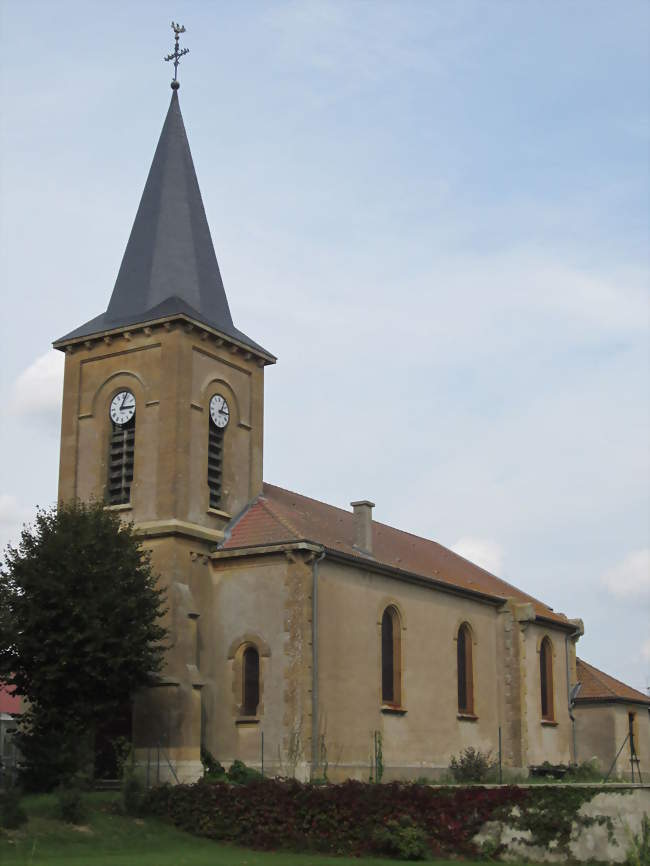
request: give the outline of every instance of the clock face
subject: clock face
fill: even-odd
[[[136,406],[134,395],[129,391],[125,390],[116,394],[111,402],[109,414],[114,423],[121,426],[126,424],[134,417]]]
[[[223,396],[219,394],[215,394],[211,399],[209,404],[210,416],[214,424],[219,428],[225,428],[229,421],[229,408],[227,402]]]

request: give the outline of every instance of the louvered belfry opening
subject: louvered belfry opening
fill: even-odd
[[[110,505],[129,503],[134,471],[135,425],[135,415],[127,424],[123,425],[112,424],[110,439],[109,468],[107,497]]]
[[[224,433],[224,428],[218,428],[210,419],[209,426],[208,457],[208,466],[207,475],[209,491],[209,506],[212,508],[219,508],[221,504],[222,492],[223,445]]]

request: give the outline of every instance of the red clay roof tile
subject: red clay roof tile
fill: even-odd
[[[266,483],[262,494],[231,528],[230,535],[221,548],[226,550],[244,547],[260,546],[297,541],[310,541],[330,549],[358,557],[360,561],[367,560],[354,546],[354,520],[353,513]],[[514,597],[518,602],[532,603],[537,616],[567,625],[568,621],[564,615],[555,612],[545,604],[437,543],[377,522],[373,520],[373,559],[381,564],[460,588],[478,592],[497,598]]]
[[[583,684],[576,702],[595,700],[602,701],[610,700],[640,702],[650,705],[650,697],[603,672],[579,658],[576,658],[577,680]]]
[[[14,687],[0,683],[0,713],[16,714],[22,711],[22,704],[21,697],[14,694]]]

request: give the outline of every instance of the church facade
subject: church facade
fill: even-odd
[[[384,779],[438,776],[467,745],[502,755],[503,766],[517,772],[542,762],[567,763],[575,757],[568,695],[577,680],[575,645],[583,631],[581,620],[572,620],[436,543],[373,521],[371,501],[356,501],[349,512],[263,482],[264,372],[277,359],[233,325],[210,234],[175,89],[107,312],[53,343],[66,354],[62,423],[59,500],[98,498],[135,524],[167,591],[171,642],[164,674],[134,700],[133,741],[139,759],[162,747],[178,780],[200,776],[202,746],[226,765],[237,758],[271,773],[367,779],[381,761]]]

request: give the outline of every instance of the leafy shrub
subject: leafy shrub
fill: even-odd
[[[385,854],[401,860],[415,861],[425,859],[430,851],[427,842],[427,835],[423,829],[415,825],[409,816],[403,815],[397,820],[388,820],[383,826],[376,828],[372,836],[373,845],[378,853]]]
[[[131,741],[125,737],[121,736],[110,740],[110,747],[113,753],[113,757],[116,773],[116,778],[122,777],[129,765],[133,766],[134,762],[134,755]]]
[[[484,753],[479,750],[472,747],[468,747],[459,754],[458,758],[452,756],[449,768],[455,781],[460,783],[477,782],[482,782],[486,781],[493,766],[491,759],[491,752]]]
[[[0,827],[6,829],[16,829],[26,822],[28,818],[20,803],[21,795],[21,791],[16,787],[9,787],[4,791],[0,791]]]
[[[596,782],[601,781],[603,777],[597,759],[594,758],[589,761],[585,761],[577,765],[570,766],[565,775],[564,780],[570,782]]]
[[[82,791],[78,786],[75,785],[71,786],[61,786],[56,790],[58,811],[60,819],[67,823],[78,825],[82,823],[86,819],[88,812]]]
[[[263,778],[261,774],[256,770],[247,766],[241,761],[237,759],[233,763],[227,772],[227,778],[232,783],[245,785]]]
[[[650,820],[647,814],[644,814],[640,834],[631,835],[630,842],[626,854],[626,858],[625,862],[626,866],[650,866]]]
[[[135,816],[141,815],[143,810],[143,804],[145,793],[145,788],[141,778],[133,772],[127,772],[124,776],[122,784],[121,795],[123,812],[128,815]]]
[[[201,749],[201,762],[203,766],[204,778],[207,777],[211,779],[225,779],[226,775],[226,771],[219,761],[215,759],[209,750],[202,746]]]
[[[149,813],[166,818],[183,830],[202,836],[262,849],[282,849],[356,855],[374,854],[387,838],[373,835],[391,822],[403,820],[387,843],[393,845],[395,839],[407,850],[418,850],[423,839],[429,855],[450,852],[469,855],[477,854],[472,839],[486,821],[510,812],[514,805],[524,806],[530,796],[529,790],[509,787],[493,788],[439,788],[395,782],[380,785],[350,781],[337,785],[318,786],[300,783],[292,779],[254,779],[245,785],[203,780],[193,785],[162,786],[148,791],[146,804]]]

